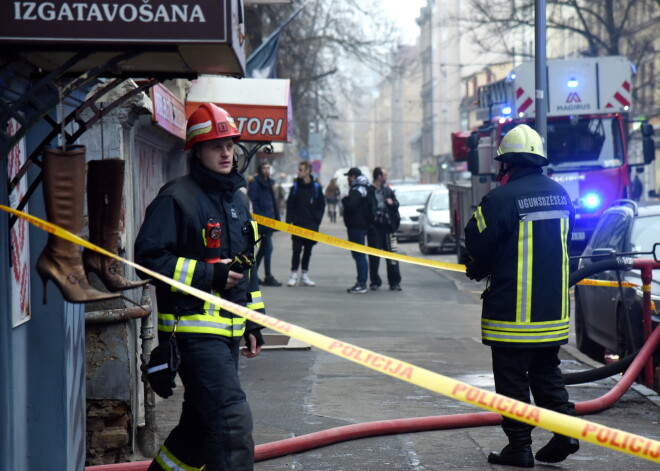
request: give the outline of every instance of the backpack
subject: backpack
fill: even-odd
[[[315,193],[314,198],[315,198],[320,195],[320,184],[315,179],[314,183]],[[296,180],[293,185],[291,192],[292,192],[292,195],[295,195],[297,191],[297,187],[298,183]]]
[[[362,201],[364,205],[364,211],[367,221],[371,224],[376,221],[378,203],[376,198],[374,186],[369,185],[365,188],[367,188],[367,194]]]

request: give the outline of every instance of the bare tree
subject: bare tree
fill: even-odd
[[[614,55],[623,54],[639,67],[654,63],[657,59],[660,16],[660,0],[547,0],[547,32],[557,32],[559,36],[573,34],[583,38],[585,47],[573,53],[585,56]],[[467,24],[472,31],[475,42],[485,51],[503,53],[512,58],[514,53],[531,58],[533,51],[523,49],[512,43],[511,32],[525,28],[530,29],[534,27],[534,0],[470,0],[469,15],[458,20]],[[637,79],[633,93],[637,101],[651,94],[645,92],[654,86],[655,74],[647,73]],[[651,104],[640,102],[637,110],[648,112]]]
[[[338,136],[332,131],[337,128],[330,123],[342,117],[342,107],[355,102],[364,78],[351,73],[346,66],[355,60],[372,70],[380,70],[386,67],[387,54],[397,40],[394,26],[380,16],[379,0],[346,0],[331,2],[320,0],[307,0],[302,11],[281,33],[277,63],[278,77],[290,79],[294,122],[294,150],[306,147],[310,130],[323,129],[327,145],[336,143],[335,152],[345,152],[344,146],[337,141]],[[247,55],[259,46],[266,37],[296,10],[301,7],[298,2],[291,5],[256,5],[246,8],[247,40],[246,51]]]

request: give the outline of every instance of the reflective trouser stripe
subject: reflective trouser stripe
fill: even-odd
[[[188,259],[181,257],[178,258],[173,276],[173,279],[182,283],[188,286],[191,286],[194,273],[196,266],[197,261],[192,259]],[[171,292],[176,292],[179,290],[173,286],[171,286]]]
[[[198,467],[189,466],[185,464],[178,459],[163,445],[154,459],[165,471],[201,471],[204,467],[196,468]]]

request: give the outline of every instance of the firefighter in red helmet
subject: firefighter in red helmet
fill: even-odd
[[[190,173],[166,183],[149,206],[135,243],[135,259],[141,265],[192,287],[211,292],[224,299],[260,312],[265,312],[256,274],[251,273],[257,233],[256,222],[251,219],[248,198],[241,190],[246,182],[238,172],[233,147],[241,137],[232,117],[223,109],[206,102],[189,116],[184,150],[190,150]],[[253,469],[254,453],[251,412],[238,378],[239,341],[244,338],[247,346],[239,352],[249,358],[257,356],[263,343],[259,325],[163,283],[155,282],[157,294],[159,345],[171,345],[181,358],[178,373],[185,389],[180,422],[170,433],[150,466],[149,471],[197,470],[205,466],[206,471],[247,471]],[[170,384],[153,383],[156,391],[165,397],[172,394]]]

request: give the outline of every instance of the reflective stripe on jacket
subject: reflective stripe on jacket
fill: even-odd
[[[482,342],[488,345],[506,344],[510,346],[547,346],[567,343],[569,328],[569,270],[568,247],[574,221],[575,212],[568,195],[562,186],[542,174],[540,168],[524,167],[511,177],[507,184],[493,190],[484,197],[465,229],[466,247],[473,259],[489,273],[489,283],[483,294],[482,327]]]

